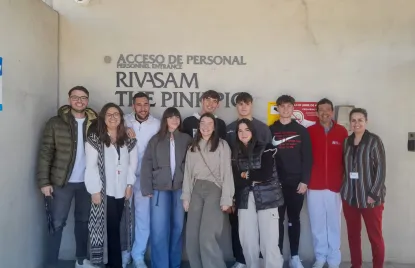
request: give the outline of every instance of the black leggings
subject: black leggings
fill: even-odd
[[[297,193],[297,186],[291,186],[283,185],[282,189],[284,198],[284,205],[279,207],[279,247],[282,255],[283,250],[284,234],[284,226],[285,214],[287,211],[288,221],[288,232],[290,245],[291,255],[292,256],[298,255],[298,252],[300,236],[301,227],[300,222],[300,213],[302,209],[304,199],[304,195]]]

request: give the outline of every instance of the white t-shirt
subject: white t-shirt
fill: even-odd
[[[77,149],[75,161],[74,165],[69,181],[71,183],[77,183],[84,182],[84,177],[86,165],[85,160],[85,151],[83,135],[83,126],[85,119],[86,118],[75,118],[77,122],[77,139],[76,143],[77,145]]]
[[[174,139],[170,139],[170,162],[172,178],[173,181],[174,176],[176,163],[175,162],[175,143]]]

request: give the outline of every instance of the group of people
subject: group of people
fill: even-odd
[[[141,91],[133,97],[133,112],[125,115],[119,106],[113,103],[106,103],[98,114],[88,107],[89,91],[80,85],[69,90],[69,105],[64,105],[46,124],[40,149],[37,176],[38,184],[45,197],[50,200],[52,221],[54,228],[47,241],[47,267],[57,267],[62,234],[73,198],[75,201],[75,213],[76,267],[97,267],[102,264],[110,268],[125,268],[132,261],[135,268],[147,268],[144,259],[149,241],[152,268],[176,268],[181,266],[184,234],[187,254],[191,268],[226,268],[220,241],[225,225],[231,223],[232,247],[235,259],[234,268],[260,268],[262,261],[265,268],[279,268],[283,267],[284,222],[286,213],[288,220],[288,234],[291,256],[289,262],[290,268],[303,268],[299,255],[300,215],[306,194],[314,246],[315,258],[314,268],[322,268],[327,262],[330,268],[338,268],[340,264],[341,213],[343,209],[347,225],[348,238],[353,268],[362,268],[361,237],[361,216],[365,222],[372,250],[374,268],[383,267],[385,249],[382,232],[382,216],[385,199],[385,152],[381,139],[366,129],[367,111],[360,108],[353,109],[349,116],[352,134],[333,120],[334,109],[332,101],[324,98],[317,103],[318,122],[306,128],[293,119],[295,99],[284,94],[275,101],[280,118],[270,126],[253,117],[253,97],[247,92],[240,93],[236,99],[237,119],[228,125],[214,114],[220,103],[220,95],[214,90],[205,91],[201,98],[201,110],[183,120],[179,110],[174,107],[166,108],[160,120],[150,114],[149,97]]]

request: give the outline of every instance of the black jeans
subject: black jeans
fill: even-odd
[[[117,199],[115,197],[107,196],[107,210],[106,214],[107,226],[108,250],[108,265],[112,268],[122,268],[121,240],[120,239],[120,224],[124,208],[124,204],[125,198]]]
[[[57,265],[61,242],[63,229],[65,227],[72,201],[75,197],[75,213],[74,211],[75,225],[76,255],[77,259],[82,260],[87,258],[88,229],[88,225],[91,203],[91,199],[90,195],[87,191],[84,183],[69,183],[63,187],[53,186],[53,198],[51,202],[51,212],[55,229],[55,233],[51,235],[48,235],[47,242],[47,265],[53,267]]]
[[[233,213],[229,214],[229,219],[231,227],[232,246],[234,258],[235,258],[235,261],[244,264],[246,264],[245,259],[243,254],[243,250],[240,242],[239,235],[239,230],[238,213],[236,209],[235,213]]]
[[[283,250],[284,234],[284,226],[285,214],[287,211],[288,221],[288,232],[290,245],[291,255],[292,256],[298,255],[298,252],[300,236],[301,227],[300,222],[300,213],[302,209],[304,199],[304,195],[297,193],[297,186],[282,185],[282,189],[284,198],[284,205],[279,208],[279,247],[282,255]]]

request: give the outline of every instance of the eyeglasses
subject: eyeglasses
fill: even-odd
[[[117,112],[112,114],[107,113],[106,116],[106,117],[110,118],[119,119],[120,117],[120,113]]]
[[[80,96],[82,97],[76,96],[72,96],[69,98],[73,101],[79,101],[79,100],[83,102],[87,101],[88,99],[88,97],[86,96]]]

